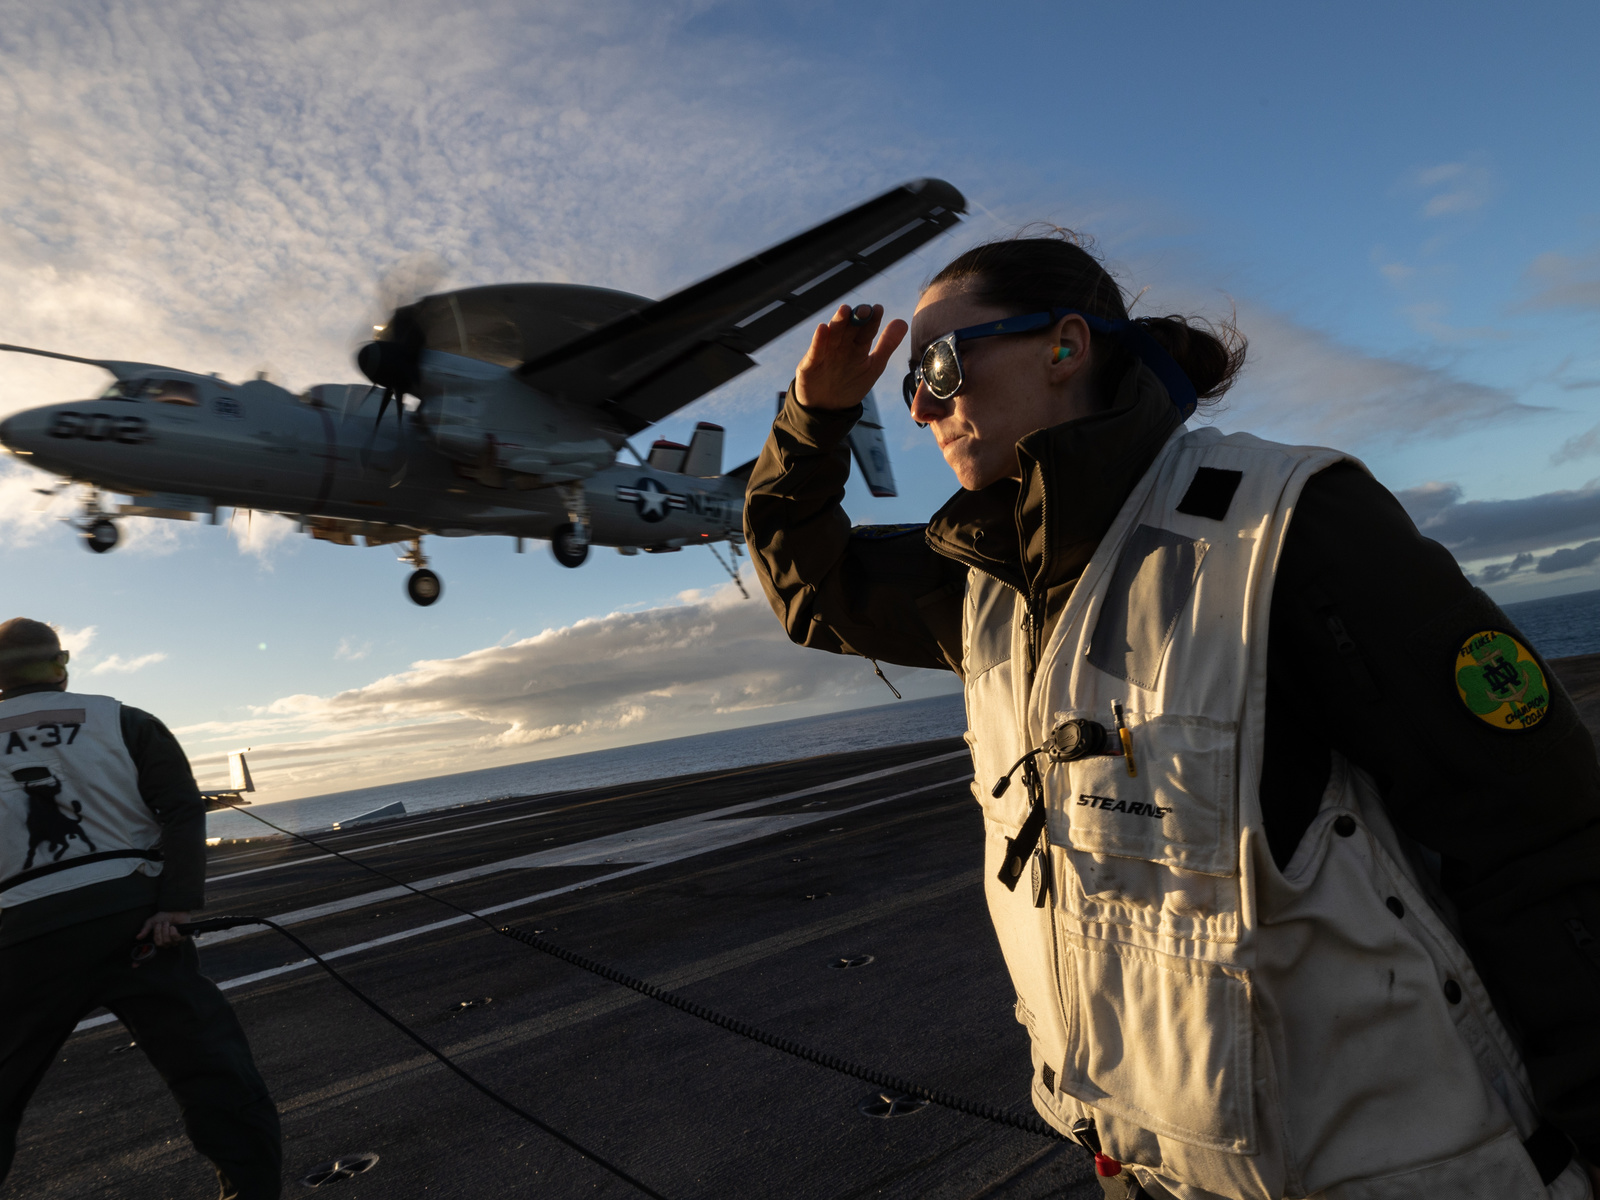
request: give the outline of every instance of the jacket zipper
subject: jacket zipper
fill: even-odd
[[[1318,610],[1331,637],[1336,651],[1343,662],[1347,671],[1358,684],[1374,695],[1380,694],[1381,690],[1371,672],[1362,653],[1331,602],[1326,602]]]

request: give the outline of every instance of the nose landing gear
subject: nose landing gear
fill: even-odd
[[[108,512],[101,507],[100,495],[97,489],[90,487],[85,492],[79,517],[73,524],[81,532],[85,546],[95,554],[102,554],[114,548],[119,543],[120,531]]]
[[[400,561],[411,565],[414,569],[407,579],[405,586],[407,595],[412,602],[420,606],[430,606],[441,597],[443,589],[442,581],[436,573],[427,568],[427,559],[422,550],[422,539],[418,537],[410,540],[408,552],[400,556]]]

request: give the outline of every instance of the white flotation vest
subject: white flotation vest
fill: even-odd
[[[122,739],[119,702],[111,697],[48,690],[0,701],[0,909],[139,871],[152,876],[160,873],[160,825],[139,794],[137,768]]]
[[[1028,685],[1024,603],[1011,588],[973,569],[965,613],[966,694],[977,796],[986,814],[986,896],[1033,1050],[1033,1102],[1058,1130],[1092,1117],[1105,1154],[1128,1165],[1152,1192],[1185,1200],[1480,1198],[1484,1200],[1579,1200],[1590,1192],[1575,1161],[1547,1190],[1522,1143],[1539,1124],[1524,1066],[1471,963],[1431,899],[1369,776],[1336,754],[1320,810],[1284,871],[1271,859],[1260,809],[1268,625],[1276,564],[1301,488],[1313,474],[1346,457],[1337,452],[1180,428],[1132,492],[1076,586]],[[1031,808],[1027,787],[1014,786],[995,799],[990,786],[1064,719],[1082,717],[1113,727],[1112,702],[1123,706],[1136,776],[1118,752],[1040,765],[1046,832],[1013,891],[996,877]],[[1319,682],[1335,692],[1353,686],[1343,679]]]

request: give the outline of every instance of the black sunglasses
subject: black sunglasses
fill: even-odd
[[[1003,319],[997,322],[955,330],[927,346],[918,364],[905,376],[902,389],[904,402],[910,410],[919,384],[927,387],[931,395],[944,402],[960,392],[964,378],[957,347],[960,342],[985,337],[1036,332],[1071,314],[1082,317],[1092,332],[1115,335],[1157,376],[1184,420],[1197,408],[1197,397],[1191,381],[1163,347],[1136,321],[1125,319],[1109,320],[1068,307]]]
[[[931,395],[941,401],[948,401],[959,392],[964,382],[964,374],[958,350],[959,343],[987,337],[1037,332],[1048,327],[1065,315],[1060,309],[1023,315],[955,330],[930,343],[924,351],[919,362],[904,377],[902,388],[904,401],[909,411],[919,385],[925,386]]]

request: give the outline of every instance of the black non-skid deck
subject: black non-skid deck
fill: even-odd
[[[934,1088],[1027,1114],[1028,1050],[981,895],[981,824],[962,742],[953,739],[605,789],[496,801],[317,835],[322,842],[405,881],[530,931],[774,1033]],[[275,840],[212,849],[207,915],[241,911],[280,918],[363,989],[486,1083],[670,1198],[1089,1197],[1100,1194],[1085,1156],[1073,1147],[932,1106],[888,1118],[863,1113],[877,1097],[873,1087],[743,1039],[504,938],[441,904],[295,841]],[[629,1197],[635,1190],[471,1089],[359,1003],[279,935],[257,928],[203,938],[205,971],[227,988],[283,1116],[287,1194],[385,1197]],[[70,1038],[24,1119],[15,1166],[0,1197],[211,1197],[211,1170],[186,1143],[174,1104],[121,1025],[107,1019]],[[372,1171],[305,1192],[296,1181],[320,1163],[365,1152],[380,1156]]]

